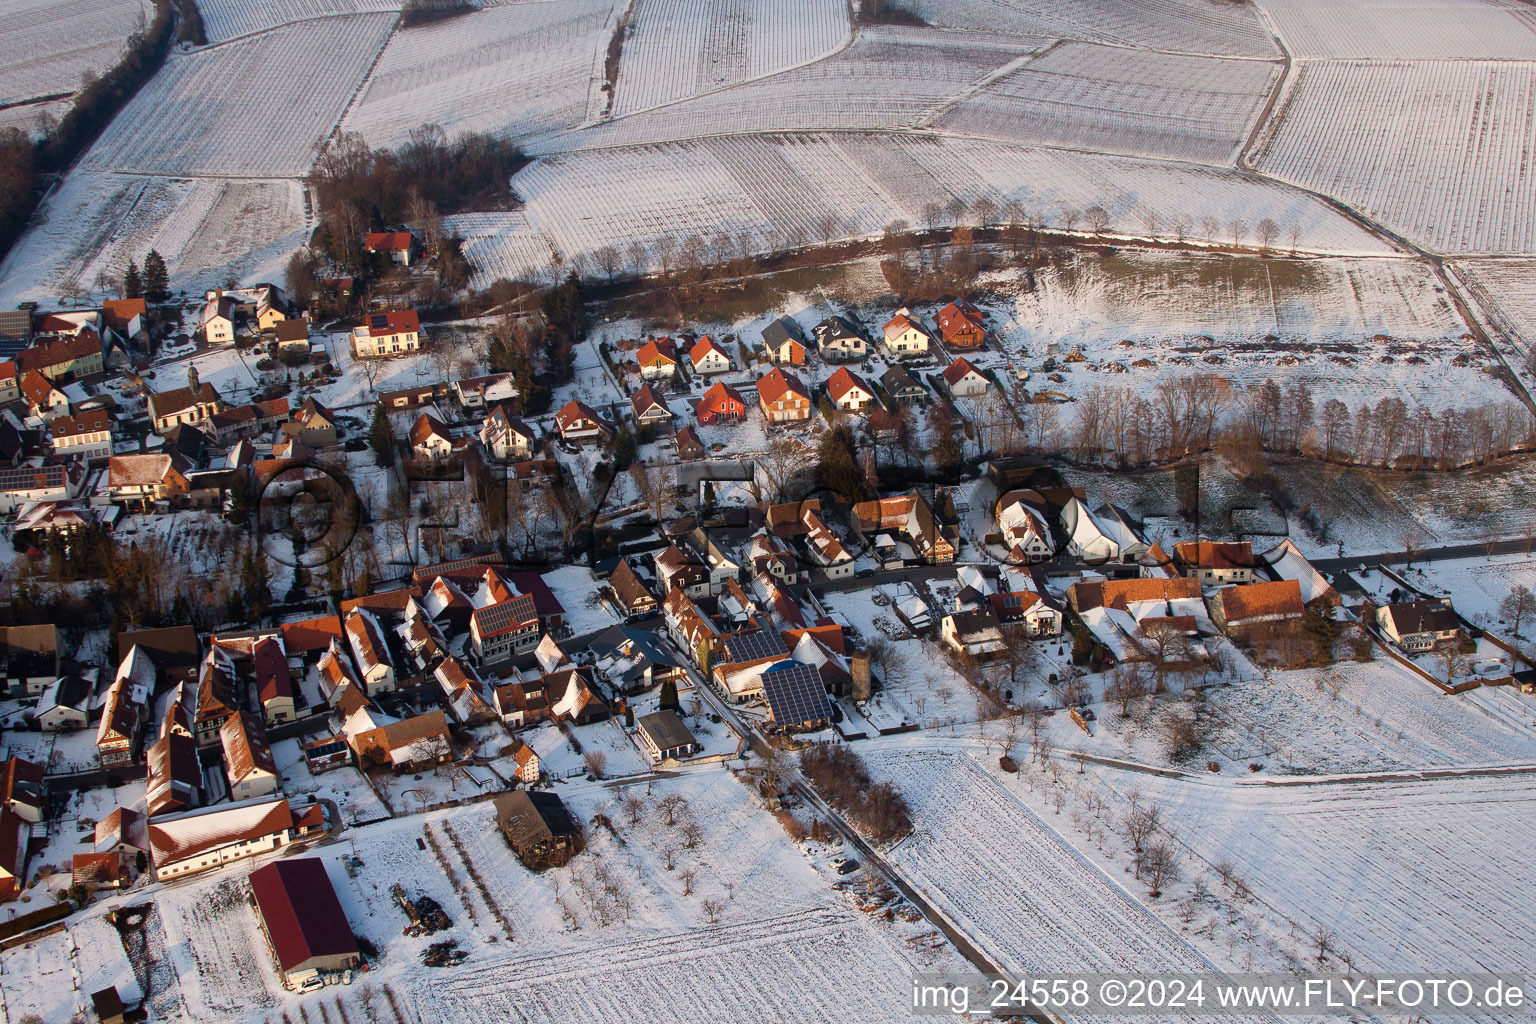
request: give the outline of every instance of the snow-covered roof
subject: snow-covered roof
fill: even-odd
[[[268,797],[221,805],[150,819],[148,835],[156,870],[163,870],[166,865],[188,859],[204,852],[244,840],[259,838],[293,828],[293,816],[287,799]]]
[[[1291,540],[1287,538],[1263,557],[1273,572],[1283,580],[1294,580],[1299,584],[1303,602],[1308,604],[1331,593],[1333,589],[1326,579],[1313,567]]]

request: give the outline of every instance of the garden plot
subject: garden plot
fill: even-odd
[[[1301,64],[1287,84],[1285,96],[1254,154],[1254,164],[1270,175],[1333,196],[1432,250],[1469,253],[1536,252],[1536,167],[1532,160],[1532,140],[1536,133],[1536,63],[1436,61],[1410,62],[1333,61]]]
[[[614,27],[614,0],[579,0],[573,3],[528,3],[490,8],[395,33],[343,123],[344,130],[360,133],[373,148],[395,148],[406,142],[412,130],[427,123],[439,124],[450,138],[473,131],[517,138],[560,131],[580,125],[587,116],[587,101],[594,75],[601,77],[601,59]]]
[[[404,0],[201,0],[199,7],[209,39],[214,43],[299,21],[349,14],[375,12],[399,12]]]
[[[154,15],[153,6],[144,0],[9,0],[0,10],[0,105],[79,91],[84,74],[103,75],[116,64],[130,34]]]
[[[941,105],[1048,42],[1045,38],[992,37],[978,33],[936,33],[923,29],[882,27],[864,29],[849,48],[805,67],[589,127],[532,147],[556,151],[684,140],[718,134],[825,129],[876,129],[914,126]]]
[[[889,855],[894,865],[1009,972],[1210,972],[1214,965],[1062,837],[1047,822],[988,775],[968,756],[919,749],[865,754],[874,777],[893,782],[911,806],[915,831]]]
[[[285,27],[192,54],[171,56],[162,70],[130,101],[86,157],[83,166],[96,170],[122,170],[158,174],[298,177],[308,173],[319,147],[331,133],[393,29],[395,15],[376,13],[324,19]]]
[[[1133,5],[1110,0],[917,0],[909,5],[931,25],[1013,33],[1029,33],[1178,52],[1267,58],[1280,56],[1274,42],[1254,7],[1211,0],[1151,0]]]
[[[1352,955],[1354,968],[1365,973],[1455,967],[1462,970],[1529,972],[1535,965],[1527,941],[1530,899],[1536,888],[1536,869],[1527,858],[1499,858],[1495,871],[1477,867],[1492,835],[1503,849],[1521,849],[1536,841],[1536,777],[1524,775],[1282,786],[1224,785],[1214,780],[1168,780],[1143,776],[1134,780],[1143,797],[1156,802],[1167,825],[1185,848],[1186,874],[1228,859],[1259,902],[1297,922],[1303,935],[1322,926],[1335,932],[1334,950]]]
[[[199,1013],[222,1017],[263,1011],[275,1005],[281,990],[271,956],[268,951],[255,912],[247,898],[247,871],[236,870],[218,873],[197,884],[197,898],[160,904],[170,955],[177,968],[183,1002]]]
[[[1536,18],[1528,7],[1505,0],[1427,0],[1405,3],[1400,0],[1260,0],[1260,4],[1276,25],[1288,51],[1296,58],[1523,59],[1536,59]]]
[[[1140,51],[1082,43],[1069,43],[1053,48],[946,111],[933,126],[948,132],[1135,156],[1231,165],[1281,70],[1280,64],[1259,61],[1221,59]]]
[[[142,1000],[142,991],[128,959],[118,931],[106,919],[104,914],[95,913],[73,920],[67,927],[74,944],[80,1003],[88,1004],[90,995],[109,986],[115,987],[126,1004],[133,1005]]]
[[[843,913],[825,909],[725,927],[705,927],[637,941],[610,943],[578,952],[480,960],[445,977],[424,978],[415,995],[421,1005],[439,1008],[452,1020],[478,1024],[516,1019],[534,1024],[639,1019],[666,1024],[696,1021],[701,1007],[714,1019],[750,1024],[784,1020],[786,1000],[795,998],[795,1020],[814,1022],[884,1022],[909,1001],[912,969],[875,927]]]
[[[78,978],[73,960],[74,941],[68,931],[61,930],[0,953],[0,985],[4,986],[6,1019],[18,1022],[28,1014],[36,1014],[49,1024],[64,1024],[88,1004],[88,995],[83,999],[77,990]]]
[[[847,6],[840,0],[801,0],[791,3],[780,0],[635,0],[624,39],[613,105],[614,116],[621,116],[804,64],[832,53],[847,42],[850,30]]]

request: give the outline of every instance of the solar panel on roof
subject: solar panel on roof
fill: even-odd
[[[799,662],[787,661],[775,666],[762,674],[763,690],[774,722],[782,726],[817,724],[829,718],[826,690],[819,673],[812,667]]]
[[[373,329],[381,329],[386,327],[388,323],[388,317],[384,314],[373,314],[370,318],[370,324]]]
[[[348,749],[346,743],[342,741],[335,742],[307,748],[306,753],[312,758],[326,757],[341,753]]]
[[[744,662],[773,657],[785,653],[786,648],[779,632],[759,630],[751,633],[731,635],[725,638],[728,653],[733,662]]]

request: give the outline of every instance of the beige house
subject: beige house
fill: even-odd
[[[358,358],[387,357],[419,351],[422,343],[421,329],[418,315],[414,309],[370,314],[365,323],[354,328],[351,339],[353,355]]]
[[[921,356],[928,354],[933,337],[923,325],[921,319],[903,306],[884,326],[883,331],[885,344],[888,350],[899,357]]]

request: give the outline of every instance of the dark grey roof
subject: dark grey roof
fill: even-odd
[[[632,643],[635,650],[652,664],[679,668],[679,661],[666,647],[655,633],[648,630],[630,626],[617,625],[609,627],[591,638],[589,645],[590,650],[599,657],[611,652],[616,652],[628,642]]]
[[[1459,628],[1459,622],[1453,611],[1439,602],[1425,600],[1407,603],[1396,603],[1388,605],[1388,612],[1399,635],[1405,635],[1426,632],[1450,631]]]
[[[760,334],[765,344],[776,347],[785,341],[792,339],[803,344],[806,340],[803,332],[795,320],[785,317],[780,317],[765,327]]]
[[[778,663],[761,675],[763,690],[774,722],[781,726],[814,726],[828,719],[830,714],[825,685],[819,672],[811,666],[792,660]]]
[[[663,751],[695,744],[695,739],[679,715],[672,710],[663,710],[642,716],[637,721],[637,727],[644,731],[656,748]]]
[[[819,343],[824,344],[844,338],[863,338],[863,332],[853,323],[846,318],[838,315],[834,315],[826,318],[815,326],[814,333]]]
[[[904,367],[899,364],[893,364],[882,375],[881,380],[888,391],[895,393],[900,391],[916,389],[926,393],[927,389]]]
[[[516,790],[496,797],[493,802],[497,813],[499,827],[517,849],[525,849],[541,841],[546,841],[556,835],[575,835],[575,824],[558,796],[550,793]]]

